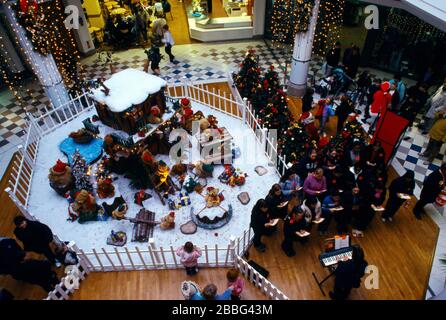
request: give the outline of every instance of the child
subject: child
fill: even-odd
[[[171,51],[174,44],[174,41],[171,32],[169,31],[169,27],[167,24],[163,26],[163,37],[162,41],[165,45],[165,51],[169,56],[170,62],[174,62],[174,60],[175,56],[173,55]]]
[[[192,242],[186,242],[184,246],[177,249],[176,254],[181,257],[181,262],[185,267],[187,275],[195,275],[198,271],[197,263],[198,259],[201,255],[201,250],[197,247],[192,244]]]
[[[231,295],[231,300],[240,300],[241,298],[241,294],[243,290],[244,285],[244,281],[242,279],[239,275],[239,270],[234,268],[231,268],[227,273],[227,278],[228,282],[227,287],[233,287],[233,289]]]
[[[325,132],[325,126],[330,117],[334,116],[335,114],[333,107],[333,103],[332,99],[328,98],[329,99],[326,99],[324,107],[322,113],[322,117],[320,127],[320,132],[321,134]]]

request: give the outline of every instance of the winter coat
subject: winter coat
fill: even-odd
[[[24,281],[41,286],[43,288],[48,291],[52,289],[52,285],[54,285],[58,282],[54,272],[52,271],[50,262],[47,260],[25,260],[17,265],[12,274],[14,279]]]
[[[430,138],[441,142],[446,142],[446,118],[441,118],[436,121],[430,130],[429,133]]]
[[[53,241],[53,234],[49,227],[37,221],[31,221],[27,220],[27,227],[24,229],[17,227],[14,231],[15,236],[23,243],[25,251],[30,251],[39,252],[43,249],[47,248],[49,244]]]
[[[286,199],[283,193],[279,196],[273,195],[268,195],[265,200],[269,209],[269,217],[274,218],[272,219],[281,218],[283,219],[286,216],[287,206],[282,207],[278,207],[280,204],[286,201]]]
[[[177,256],[180,256],[180,262],[186,267],[193,267],[197,266],[198,262],[198,259],[201,255],[201,250],[197,247],[195,247],[193,251],[189,253],[184,250],[184,247],[179,247],[176,252]]]
[[[258,233],[263,234],[265,230],[265,224],[269,222],[268,214],[263,212],[258,208],[255,206],[252,211],[251,216],[251,220],[250,225],[251,227],[254,231],[254,233]]]
[[[301,186],[301,182],[299,176],[297,176],[297,174],[295,179],[289,179],[283,182],[278,183],[281,187],[283,195],[287,196],[291,195],[292,191],[296,190],[297,188]]]
[[[386,88],[383,84],[380,90],[374,93],[373,97],[373,101],[370,108],[370,112],[375,114],[380,113],[384,113],[384,112],[387,108],[391,102],[392,98],[392,95],[386,90],[382,90]]]
[[[0,274],[10,274],[14,271],[17,264],[21,262],[24,258],[26,254],[13,238],[0,238]]]
[[[424,181],[420,196],[420,199],[424,199],[429,203],[430,203],[434,202],[439,193],[441,192],[444,187],[446,182],[446,178],[444,177],[443,176],[440,170],[436,170],[427,176]]]

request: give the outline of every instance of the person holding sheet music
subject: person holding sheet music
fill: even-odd
[[[351,220],[353,229],[352,233],[354,237],[359,236],[363,236],[363,232],[364,228],[362,227],[367,216],[368,212],[364,206],[364,195],[368,193],[364,190],[360,189],[358,186],[354,186],[351,190],[349,190],[343,194],[343,204],[345,208],[345,219],[338,223],[338,232],[342,231],[342,232],[346,233],[348,229],[348,225]]]
[[[319,164],[319,160],[318,153],[316,149],[312,149],[308,152],[308,156],[299,161],[297,169],[297,172],[301,180],[302,181],[303,181],[312,173],[318,168]]]
[[[324,172],[322,168],[317,168],[312,174],[308,175],[304,182],[303,189],[305,196],[316,196],[319,200],[324,199],[324,196],[327,190],[327,186],[326,179],[324,175]]]
[[[307,221],[308,222],[312,222],[317,223],[321,222],[322,218],[321,204],[319,200],[315,197],[309,196],[311,197],[308,197],[302,202],[301,207],[304,212],[304,215]],[[310,227],[311,229],[311,224]]]
[[[328,192],[331,192],[335,190],[339,191],[339,193],[342,193],[349,189],[347,178],[343,167],[338,165],[332,172],[330,172],[326,175]]]
[[[364,200],[364,214],[360,214],[359,219],[356,224],[353,222],[353,236],[357,235],[362,236],[367,227],[373,219],[375,213],[381,213],[385,210],[383,204],[386,198],[387,192],[385,185],[381,182],[377,182],[371,185],[370,191],[363,193],[364,195],[363,202]]]
[[[268,206],[269,214],[272,219],[276,219],[278,218],[282,219],[286,216],[287,212],[287,206],[288,202],[282,191],[280,184],[274,184],[271,188],[265,200]]]
[[[388,200],[386,204],[385,210],[382,216],[382,222],[392,221],[392,219],[403,203],[409,200],[413,193],[415,187],[414,172],[409,170],[402,176],[394,179],[391,183],[389,189],[389,196]]]
[[[307,242],[309,238],[309,225],[304,215],[304,211],[300,206],[296,206],[292,209],[291,213],[286,216],[284,220],[284,239],[281,245],[282,249],[288,257],[293,257],[296,253],[293,247],[293,242],[298,241],[303,244]]]
[[[252,210],[251,216],[251,220],[250,225],[253,230],[254,234],[253,241],[254,247],[261,252],[264,252],[266,248],[265,244],[261,242],[261,237],[268,233],[268,229],[273,227],[268,215],[269,210],[266,201],[263,199],[259,199],[255,205]]]
[[[329,226],[332,216],[335,216],[335,219],[338,225],[338,233],[339,231],[340,221],[343,221],[344,209],[341,204],[341,198],[338,191],[333,191],[323,199],[321,210],[322,210],[322,217],[326,220],[319,224],[318,230],[320,235],[324,235],[327,234],[327,230]]]
[[[293,168],[289,168],[281,178],[279,184],[281,187],[283,195],[289,200],[294,197],[298,196],[299,195],[299,191],[302,189],[302,185],[301,181],[299,177]]]

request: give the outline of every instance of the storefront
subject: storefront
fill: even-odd
[[[140,39],[130,38],[135,31],[136,20],[135,7],[143,11],[142,15],[148,19],[152,25],[156,18],[158,12],[166,19],[168,24],[173,26],[174,38],[187,38],[205,42],[241,39],[250,39],[257,36],[262,36],[264,32],[265,0],[187,0],[181,1],[171,0],[168,6],[170,10],[166,13],[165,1],[155,3],[150,0],[133,0],[129,1],[107,0],[89,0],[82,3],[88,22],[89,31],[97,46],[104,42],[109,42],[111,23],[116,27],[121,19],[130,25],[128,31],[129,35],[122,35],[118,38],[129,38],[126,44],[137,45]],[[148,35],[150,38],[152,29],[148,28]]]

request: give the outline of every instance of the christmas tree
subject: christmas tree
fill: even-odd
[[[283,91],[279,90],[271,99],[271,100],[259,113],[259,120],[262,125],[266,128],[271,129],[277,129],[279,136],[289,127],[290,119],[290,113],[287,104],[287,99],[286,95]]]
[[[246,54],[244,61],[241,64],[240,70],[238,74],[233,74],[234,83],[243,98],[251,99],[257,88],[260,83],[260,70],[258,66],[257,58],[253,50],[249,50]]]
[[[93,192],[93,186],[90,181],[89,170],[88,166],[85,160],[78,150],[72,155],[72,163],[71,167],[72,171],[75,181],[75,187],[77,191],[85,190],[91,193]]]
[[[286,157],[286,162],[292,162],[300,160],[301,157],[305,155],[309,148],[311,144],[310,139],[302,123],[298,122],[293,122],[287,129],[282,136],[280,140],[281,146],[281,154]]]
[[[278,73],[274,70],[274,66],[270,66],[264,76],[263,81],[263,89],[267,91],[268,91],[268,95],[271,96],[276,92],[281,89],[281,87]]]
[[[264,90],[264,87],[259,83],[254,93],[251,98],[250,102],[252,107],[256,114],[256,116],[267,106],[269,98],[268,93],[268,91]]]
[[[358,141],[365,145],[367,135],[363,129],[360,123],[356,120],[356,116],[350,116],[347,120],[344,126],[343,130],[330,140],[328,144],[325,148],[329,150],[333,148],[337,149],[338,151],[342,153],[346,150],[352,145],[354,141]]]

